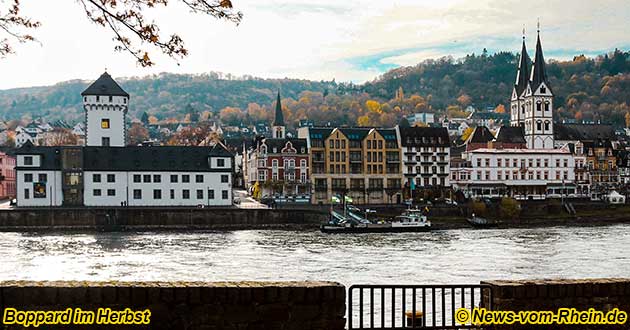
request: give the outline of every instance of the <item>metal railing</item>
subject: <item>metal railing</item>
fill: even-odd
[[[462,329],[479,328],[472,324],[459,324],[454,317],[455,312],[460,308],[466,308],[472,311],[476,307],[484,307],[490,310],[492,300],[490,286],[482,285],[354,285],[349,288],[348,295],[348,329],[408,329],[413,328],[436,329]]]

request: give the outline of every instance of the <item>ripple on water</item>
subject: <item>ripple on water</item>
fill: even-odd
[[[604,227],[545,228],[497,230],[455,230],[424,233],[342,235],[328,235],[313,231],[264,231],[149,233],[78,233],[66,234],[0,233],[0,279],[73,280],[184,280],[205,281],[236,280],[330,280],[345,283],[471,283],[484,279],[578,277],[622,277],[630,273],[630,224]]]

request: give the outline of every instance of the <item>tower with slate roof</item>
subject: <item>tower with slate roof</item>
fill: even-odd
[[[272,124],[272,137],[277,138],[284,139],[286,136],[286,128],[283,115],[280,96],[280,94],[278,91],[277,98],[275,112],[274,120]]]
[[[526,48],[524,38],[517,76],[511,99],[511,126],[522,126],[527,144],[528,149],[554,149],[553,100],[554,96],[549,83],[540,37],[540,28],[538,28],[538,33],[534,60],[530,73],[529,68],[529,59]]]
[[[86,146],[112,146],[121,147],[126,145],[126,125],[125,120],[128,109],[129,98],[129,94],[120,87],[106,71],[81,94],[83,98],[83,105],[85,113],[86,135]]]

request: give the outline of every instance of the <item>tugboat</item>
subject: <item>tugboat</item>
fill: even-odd
[[[498,222],[494,220],[490,220],[482,217],[475,216],[474,212],[471,217],[466,219],[468,220],[467,221],[472,227],[477,228],[494,228],[498,227]]]
[[[402,215],[398,216],[392,221],[389,222],[381,221],[374,223],[367,219],[360,216],[353,212],[346,210],[346,214],[341,214],[331,210],[329,222],[320,226],[320,230],[324,233],[376,233],[399,232],[412,232],[429,231],[431,228],[431,223],[427,219],[422,210],[416,209],[410,209],[405,211]]]

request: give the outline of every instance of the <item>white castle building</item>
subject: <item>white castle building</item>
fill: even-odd
[[[466,151],[462,153],[462,162],[456,166],[451,167],[451,181],[455,190],[463,191],[467,197],[502,197],[507,196],[519,199],[544,199],[550,197],[576,197],[579,193],[576,187],[576,159],[567,144],[554,149],[553,94],[548,79],[539,32],[538,34],[535,58],[531,71],[524,37],[515,83],[511,98],[510,127],[501,127],[496,135],[486,136],[475,132],[471,135]],[[477,130],[488,130],[479,126]]]
[[[17,151],[17,203],[19,207],[82,206],[223,206],[232,205],[232,190],[233,156],[220,144],[210,147],[166,146],[126,146],[126,115],[129,103],[129,95],[106,73],[105,73],[82,93],[86,120],[86,146],[38,147],[29,142]]]

